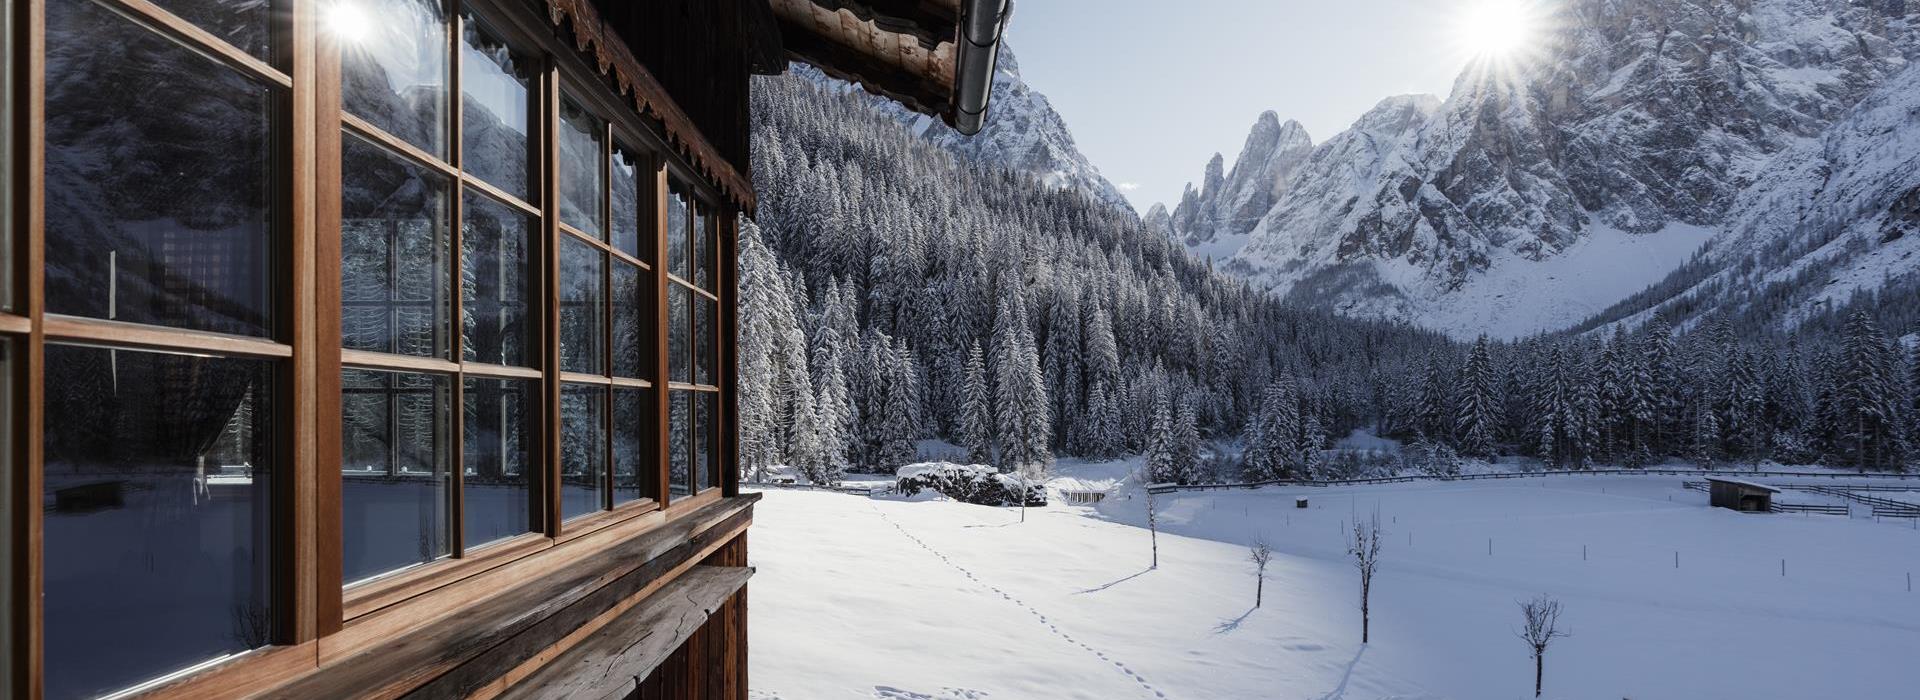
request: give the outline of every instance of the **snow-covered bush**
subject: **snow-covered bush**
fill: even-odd
[[[1431,476],[1447,477],[1460,475],[1462,466],[1460,457],[1454,448],[1443,442],[1419,439],[1402,452],[1403,468],[1408,471],[1415,471]]]
[[[965,465],[948,462],[924,462],[902,466],[897,473],[897,490],[903,495],[912,496],[929,489],[957,501],[988,506],[1020,505],[1016,495],[1024,489],[1026,496],[1026,506],[1041,506],[1047,503],[1044,486],[1037,482],[1022,479],[1018,474],[1002,474],[991,467],[979,464]]]

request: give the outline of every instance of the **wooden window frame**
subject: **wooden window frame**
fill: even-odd
[[[448,54],[447,157],[435,157],[342,109],[340,47],[321,29],[325,0],[273,0],[268,58],[253,56],[148,0],[93,0],[270,87],[276,173],[269,269],[286,281],[270,299],[271,335],[255,338],[52,314],[45,312],[45,55],[45,0],[11,0],[5,39],[8,103],[5,219],[10,307],[0,310],[0,342],[8,344],[5,453],[11,553],[1,572],[12,615],[1,635],[0,695],[35,699],[43,693],[44,637],[42,528],[44,352],[50,342],[273,359],[276,427],[272,448],[282,475],[272,501],[274,634],[270,645],[179,674],[161,693],[189,697],[297,674],[364,649],[379,631],[408,624],[409,614],[369,616],[594,533],[646,528],[738,492],[731,380],[736,353],[729,336],[736,321],[732,202],[673,147],[661,123],[635,109],[637,105],[534,8],[509,0],[444,0]],[[343,367],[445,375],[450,383],[450,556],[347,587],[342,585],[341,406]],[[348,132],[450,178],[447,316],[450,358],[424,358],[341,348],[341,154]],[[562,523],[559,516],[559,388],[568,380],[652,390],[651,490],[657,495]],[[540,381],[530,486],[542,501],[528,533],[469,549],[462,528],[464,387],[468,378]],[[643,353],[643,377],[616,377],[608,355],[605,376],[561,373],[557,354],[557,246],[561,235],[575,235],[605,252],[608,290],[614,262],[637,266],[654,297],[641,316],[652,332],[651,352]],[[530,216],[528,366],[516,367],[465,361],[460,350],[464,306],[460,269],[468,189]],[[490,32],[519,49],[540,69],[530,92],[528,197],[515,197],[463,170],[462,32],[467,12],[482,15]],[[562,84],[576,88],[568,93],[605,122],[600,163],[604,187],[612,187],[610,157],[616,145],[638,157],[639,256],[612,244],[611,197],[602,198],[606,237],[579,235],[558,221],[557,115]],[[712,449],[721,479],[690,497],[671,494],[667,402],[675,389],[718,394]],[[713,384],[667,383],[667,288],[679,283],[713,306]],[[665,201],[670,177],[710,211],[712,266],[709,290],[665,272]]]

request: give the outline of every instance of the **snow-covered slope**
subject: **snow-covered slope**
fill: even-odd
[[[1078,149],[1064,119],[1056,112],[1045,95],[1029,86],[1022,77],[1012,45],[1003,42],[998,53],[989,110],[981,132],[973,136],[964,136],[936,119],[910,111],[895,102],[867,94],[874,108],[910,125],[920,136],[970,161],[1028,172],[1053,187],[1078,189],[1097,199],[1131,212],[1133,207],[1113,184]],[[811,81],[850,92],[859,92],[857,87],[829,77],[808,65],[794,64],[793,72]]]
[[[1515,601],[1546,593],[1562,601],[1573,636],[1553,644],[1545,661],[1545,697],[1562,699],[1675,698],[1894,698],[1910,696],[1912,651],[1920,642],[1920,612],[1902,577],[1920,561],[1907,525],[1830,516],[1753,516],[1705,506],[1706,494],[1682,489],[1679,478],[1580,476],[1511,481],[1173,494],[1158,499],[1158,568],[1150,568],[1144,494],[1123,485],[1094,510],[1058,505],[1028,511],[937,501],[872,500],[830,492],[770,491],[756,510],[751,671],[755,699],[876,698],[934,700],[1200,698],[1478,700],[1532,697],[1534,667],[1512,630],[1522,622]],[[1343,544],[1355,513],[1377,513],[1386,533],[1371,596],[1371,643],[1360,644],[1357,577]],[[1257,537],[1275,547],[1259,608],[1247,544]],[[1293,508],[1294,496],[1311,498],[1311,508]]]
[[[994,163],[1038,175],[1045,183],[1064,188],[1077,188],[1100,200],[1131,211],[1131,206],[1120,192],[1078,149],[1064,119],[1056,112],[1044,94],[1032,88],[1022,79],[1012,46],[1003,43],[998,53],[994,84],[986,123],[979,134],[967,137],[930,118],[919,118],[926,137],[960,155],[978,162]]]
[[[1792,326],[1812,312],[1897,281],[1911,286],[1920,272],[1920,66],[1919,62],[1888,81],[1819,138],[1801,142],[1772,161],[1755,184],[1740,194],[1730,208],[1724,231],[1709,242],[1702,265],[1670,278],[1659,293],[1613,310],[1598,322],[1642,319],[1655,310],[1677,311],[1680,302],[1693,311],[1754,307]]]
[[[1917,44],[1908,3],[1795,0],[1571,0],[1558,6],[1546,50],[1510,66],[1483,59],[1467,67],[1447,100],[1386,139],[1368,138],[1370,148],[1322,158],[1343,143],[1342,134],[1322,144],[1290,180],[1227,268],[1279,293],[1356,312],[1431,320],[1467,301],[1458,295],[1496,266],[1542,263],[1570,251],[1597,229],[1651,237],[1635,274],[1664,274],[1683,263],[1688,250],[1674,255],[1664,238],[1723,225],[1739,194],[1769,172],[1772,158],[1819,135],[1870,92],[1905,67]],[[1582,303],[1604,305],[1618,299],[1584,299]],[[1354,128],[1379,131],[1365,119]],[[1482,329],[1454,328],[1464,336]]]

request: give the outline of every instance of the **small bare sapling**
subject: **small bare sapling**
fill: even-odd
[[[1559,601],[1543,594],[1531,600],[1519,603],[1525,619],[1525,626],[1516,633],[1528,645],[1536,667],[1535,696],[1540,698],[1542,691],[1544,656],[1553,640],[1571,636],[1570,631],[1559,629],[1559,620],[1562,609]]]
[[[1271,546],[1262,538],[1257,538],[1250,547],[1250,561],[1256,564],[1257,577],[1256,588],[1256,608],[1261,607],[1263,597],[1264,577],[1264,572],[1270,562],[1273,552]]]

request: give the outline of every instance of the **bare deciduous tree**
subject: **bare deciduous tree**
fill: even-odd
[[[1518,602],[1525,618],[1525,626],[1515,634],[1528,644],[1536,667],[1535,697],[1541,697],[1543,679],[1544,655],[1553,640],[1571,636],[1569,631],[1559,629],[1559,618],[1562,611],[1560,602],[1544,594],[1529,601]]]
[[[1362,641],[1365,645],[1369,640],[1370,614],[1370,593],[1372,579],[1377,569],[1378,559],[1384,534],[1378,522],[1378,514],[1376,513],[1366,522],[1356,521],[1348,551],[1349,556],[1354,557],[1356,567],[1360,573],[1362,625]]]
[[[1250,561],[1256,564],[1257,570],[1256,599],[1256,608],[1261,607],[1263,597],[1264,579],[1264,572],[1272,557],[1273,551],[1270,545],[1262,538],[1256,538],[1250,548]]]

